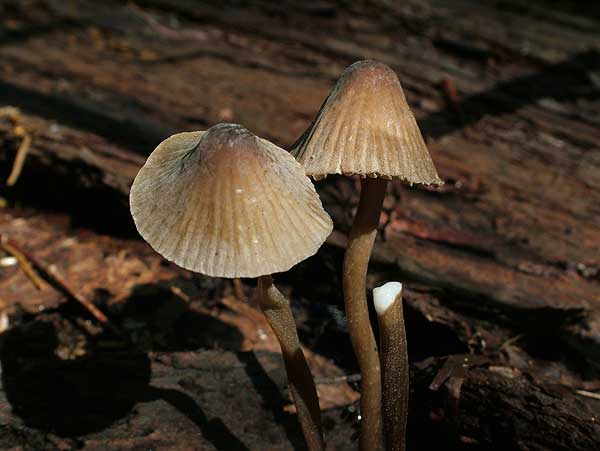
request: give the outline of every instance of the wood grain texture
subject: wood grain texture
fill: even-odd
[[[203,130],[221,121],[238,122],[284,148],[292,145],[311,122],[342,70],[357,60],[369,58],[387,63],[397,74],[445,186],[437,190],[413,188],[391,181],[381,220],[382,233],[375,242],[368,288],[391,279],[404,281],[408,352],[415,359],[469,351],[487,356],[524,375],[511,380],[485,367],[472,371],[464,382],[458,418],[449,414],[438,424],[454,426],[456,449],[473,449],[459,438],[463,433],[489,449],[497,442],[509,449],[546,449],[566,436],[582,437],[575,443],[561,444],[563,449],[595,449],[598,434],[590,420],[597,410],[596,400],[573,394],[575,388],[594,387],[600,355],[600,287],[598,253],[600,242],[600,142],[598,7],[592,2],[541,1],[537,3],[412,0],[400,2],[254,2],[250,3],[147,0],[128,3],[73,0],[5,1],[0,3],[0,103],[17,106],[32,143],[20,179],[12,189],[1,189],[10,207],[2,210],[0,229],[48,263],[57,264],[62,274],[88,297],[117,306],[139,285],[173,279],[178,274],[138,239],[127,205],[128,190],[145,157],[166,137],[184,130]],[[348,372],[354,371],[341,313],[341,254],[358,200],[356,180],[331,177],[316,186],[337,228],[321,252],[286,275],[279,286],[292,290],[301,338],[330,359],[341,359]],[[64,308],[65,298],[53,291],[37,291],[17,267],[2,268],[0,294],[12,324],[19,324],[19,310],[36,316],[39,308]],[[4,435],[7,449],[29,441],[32,449],[57,449],[45,439],[47,433],[25,428],[16,416]],[[11,121],[0,119],[0,175],[6,180],[20,141]],[[170,445],[141,434],[121,447]],[[107,429],[101,440],[123,440],[124,422]],[[201,282],[212,288],[198,296],[211,303],[225,285]],[[426,389],[436,373],[424,372],[424,407],[437,397]],[[539,417],[527,416],[535,407],[544,414],[537,428],[517,426]],[[427,410],[414,431],[431,430],[431,410]],[[457,94],[453,102],[443,89],[451,84]],[[283,438],[279,447],[292,448]],[[136,414],[127,417],[144,424]]]

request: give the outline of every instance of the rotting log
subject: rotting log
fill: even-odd
[[[280,356],[267,352],[230,351],[220,350],[144,352],[104,334],[84,335],[69,315],[51,313],[23,323],[2,336],[0,355],[3,369],[0,396],[1,427],[0,444],[4,449],[68,450],[135,449],[142,447],[156,449],[291,450],[301,445],[301,438],[293,417],[282,410],[285,399],[285,379]],[[451,373],[447,382],[436,393],[428,386],[441,368],[442,360],[430,359],[412,367],[411,411],[408,449],[427,449],[434,445],[448,449],[468,449],[591,450],[600,446],[600,401],[553,384],[536,381],[512,368],[487,364],[471,368],[460,374],[458,391],[450,388],[459,376]],[[331,450],[345,450],[353,443],[355,415],[341,407],[324,412],[325,435]]]
[[[451,376],[434,396],[429,385],[435,372],[439,370],[439,363],[431,359],[417,364],[411,373],[412,387],[411,412],[413,416],[409,418],[409,449],[430,449],[442,446],[446,449],[479,449],[494,450],[509,449],[548,450],[597,449],[600,444],[600,426],[598,422],[600,400],[576,392],[572,389],[546,381],[540,381],[511,367],[491,364],[470,368],[460,377]],[[419,421],[430,421],[427,438],[414,433]]]
[[[121,4],[80,0],[4,1],[0,7],[0,103],[21,109],[21,124],[33,138],[21,177],[13,189],[1,188],[11,207],[2,211],[0,229],[49,264],[56,264],[72,284],[110,313],[142,286],[168,280],[203,305],[216,302],[226,282],[190,281],[136,240],[127,205],[127,190],[146,153],[171,132],[205,128],[219,121],[242,122],[259,135],[289,146],[311,120],[333,82],[346,65],[360,58],[376,58],[392,66],[398,73],[446,186],[438,190],[417,189],[393,183],[385,200],[380,235],[375,246],[368,287],[393,279],[405,283],[409,354],[413,360],[470,350],[493,360],[496,366],[521,369],[517,378],[485,367],[471,370],[463,383],[459,412],[452,417],[457,448],[549,449],[548,437],[565,449],[598,449],[596,425],[584,423],[597,401],[573,394],[575,389],[596,390],[600,357],[600,209],[600,161],[598,8],[591,3],[573,8],[559,1],[550,8],[510,0],[499,3],[456,1],[441,8],[436,0],[410,0],[403,2],[254,2],[244,9],[236,3],[149,0]],[[354,181],[331,177],[317,185],[337,229],[319,255],[282,276],[282,287],[292,294],[303,341],[326,358],[354,371],[341,314],[338,276],[345,237],[358,198]],[[20,308],[33,315],[39,308],[65,308],[63,296],[52,290],[37,291],[16,267],[2,268],[0,299],[12,325],[20,324]],[[0,119],[1,177],[7,179],[20,139],[11,121]],[[63,445],[29,428],[24,434],[31,449],[54,449]],[[570,446],[554,435],[551,427],[580,438]],[[532,411],[541,411],[540,429],[531,429]],[[129,442],[121,435],[119,445],[127,449],[147,442]],[[426,403],[434,396],[417,383]]]
[[[566,449],[585,449],[596,440],[595,423],[586,421],[598,410],[598,401],[575,393],[576,389],[585,387],[585,381],[561,380],[563,387],[538,381],[529,376],[521,374],[510,365],[522,366],[523,358],[514,349],[499,357],[496,368],[470,370],[462,386],[460,408],[448,410],[447,401],[426,388],[436,374],[430,361],[421,373],[413,374],[415,398],[431,408],[428,414],[420,412],[421,407],[412,407],[414,430],[437,427],[440,443],[451,443],[459,449],[478,443],[483,449],[493,449],[500,442],[507,449],[545,449],[550,432],[560,421],[573,437],[587,437],[576,442],[557,442]],[[181,277],[181,271],[173,271],[158,265],[160,259],[138,243],[127,241],[111,243],[105,239],[105,244],[98,247],[98,238],[90,230],[82,235],[58,217],[54,226],[46,214],[29,214],[29,219],[19,219],[19,210],[4,212],[2,232],[26,244],[28,248],[41,253],[46,261],[55,263],[67,249],[70,259],[60,261],[61,269],[89,296],[94,297],[96,290],[107,290],[115,309],[132,293],[136,286]],[[474,335],[487,339],[489,348],[502,349],[501,343],[493,343],[518,332],[542,335],[551,331],[532,331],[526,327],[527,317],[523,309],[506,304],[502,312],[502,299],[488,299],[489,304],[465,308],[465,304],[446,302],[447,290],[460,292],[457,280],[449,286],[432,279],[419,278],[420,272],[406,264],[401,270],[416,281],[408,284],[407,296],[410,316],[422,322],[426,319],[450,329],[467,347]],[[56,167],[80,169],[82,165],[88,165],[102,175],[90,184],[81,183],[83,189],[104,192],[108,186],[120,197],[126,197],[121,187],[127,187],[140,161],[138,157],[110,150],[120,158],[110,159],[110,166],[102,166],[102,160],[74,150],[69,156],[66,136],[72,136],[64,133],[61,137],[66,150],[63,156],[62,146],[53,147],[48,139],[34,139],[28,170],[40,171],[51,178],[65,172],[54,173]],[[18,304],[21,296],[38,302],[28,307],[34,312],[39,305],[48,308],[63,303],[61,293],[49,291],[39,293],[26,277],[14,272],[9,283],[18,290],[2,293],[2,297]],[[377,266],[373,274],[379,279],[393,271],[398,262],[391,257],[388,241],[378,243],[374,257]],[[49,438],[35,429],[26,429],[29,439],[72,444],[72,439],[53,435]],[[142,443],[160,447],[178,443],[170,436],[155,441],[136,437],[130,438],[129,446]],[[44,136],[43,120],[24,116],[21,123],[34,131],[33,136]],[[109,426],[101,439],[90,437],[89,449],[109,443],[118,432]],[[303,303],[300,317],[310,322],[326,324],[331,320],[327,317],[315,319],[310,304]],[[545,323],[551,320],[558,325],[563,319],[559,310],[554,312],[550,306],[541,312]],[[343,244],[343,238],[338,231],[330,240],[330,253]],[[108,256],[106,273],[90,273],[88,269],[98,264]],[[11,423],[4,440],[12,440],[23,431]],[[544,423],[538,434],[527,433],[533,420]],[[416,343],[428,330],[409,330],[409,334]],[[487,309],[497,307],[504,318],[490,318]],[[215,440],[235,440],[230,437],[218,433]],[[80,183],[74,170],[70,183]],[[423,282],[437,288],[423,291]],[[25,170],[23,184],[31,180]],[[511,308],[521,315],[507,315]],[[345,439],[350,440],[351,432],[345,431]],[[540,313],[533,309],[529,318]],[[121,286],[120,280],[127,280],[127,286]],[[531,371],[535,375],[540,369],[533,367]],[[301,328],[305,333],[309,330],[301,323]],[[351,422],[342,427],[352,429]],[[418,354],[428,353],[420,348]]]

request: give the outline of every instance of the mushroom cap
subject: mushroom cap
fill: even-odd
[[[216,277],[253,277],[285,271],[316,252],[333,228],[331,219],[324,210],[313,185],[298,162],[286,151],[269,142],[254,135],[240,125],[232,124],[220,124],[204,132],[184,132],[169,137],[154,150],[136,177],[130,192],[130,208],[138,231],[153,248],[167,259],[186,269]]]
[[[393,70],[383,63],[367,60],[356,62],[347,68],[325,101],[313,123],[298,140],[291,152],[304,167],[307,174],[319,180],[329,174],[339,174],[401,179],[411,183],[442,184],[428,151],[415,119],[408,105],[398,78]]]

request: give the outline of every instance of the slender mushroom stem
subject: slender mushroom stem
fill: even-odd
[[[344,301],[350,336],[361,374],[361,408],[362,422],[359,449],[363,451],[377,451],[383,449],[383,439],[381,409],[381,390],[380,363],[376,343],[370,322],[366,294],[366,277],[371,253],[377,231],[382,206],[387,186],[387,179],[363,179],[358,209],[350,233],[344,259],[343,280]]]
[[[407,347],[402,305],[402,285],[397,282],[391,282],[373,290],[373,296],[379,324],[381,352],[380,356],[382,372],[383,398],[382,402],[383,422],[386,451],[404,451],[406,447],[406,430],[408,411],[409,389],[409,376]]]
[[[257,288],[259,302],[267,320],[278,339],[281,347],[288,378],[290,388],[296,408],[299,422],[309,451],[320,451],[325,449],[323,437],[320,411],[316,389],[313,378],[301,348],[296,326],[289,302],[273,284],[271,275],[259,277]]]

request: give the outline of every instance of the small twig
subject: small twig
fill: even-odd
[[[505,349],[518,341],[523,337],[523,334],[519,334],[506,340],[500,347],[500,349]]]
[[[28,257],[15,243],[10,242],[2,237],[0,239],[0,247],[6,252],[16,258],[21,268],[26,275],[32,282],[38,290],[42,290],[45,286],[43,279],[37,274],[30,263],[31,260]]]
[[[461,389],[464,381],[465,374],[461,374],[461,375],[457,377],[451,376],[446,382],[446,386],[448,390],[451,411],[456,418],[459,413],[459,406],[461,393]]]
[[[31,142],[31,136],[26,132],[24,128],[20,126],[15,126],[15,134],[20,137],[23,137],[16,154],[11,172],[7,180],[6,185],[11,186],[15,185],[22,171],[23,166],[28,152],[30,148]]]
[[[465,361],[466,357],[461,355],[462,356],[449,356],[441,368],[436,375],[434,379],[430,384],[429,389],[433,391],[437,391],[450,377],[461,377],[464,375],[466,366]]]
[[[47,266],[32,255],[19,248],[12,240],[4,238],[0,239],[0,243],[6,250],[6,245],[10,249],[16,250],[21,256],[27,264],[31,263],[37,270],[45,276],[47,280],[66,296],[75,300],[81,304],[95,319],[111,328],[118,333],[118,330],[109,320],[104,313],[97,308],[92,302],[72,289],[69,285],[53,265]],[[11,252],[18,260],[19,256]],[[31,273],[35,274],[32,269]]]
[[[472,367],[484,365],[490,361],[485,357],[466,354],[468,355],[452,355],[447,358],[446,361],[435,377],[429,387],[430,390],[437,391],[441,386],[445,384],[448,379],[453,378],[464,378],[468,369]]]
[[[588,398],[599,399],[600,401],[600,393],[596,393],[584,390],[575,390],[575,393],[581,396],[588,397]]]
[[[170,286],[169,288],[170,290],[173,294],[187,303],[189,303],[191,299],[185,292],[178,287],[176,286]]]
[[[89,300],[72,289],[65,280],[58,272],[58,271],[54,265],[50,265],[45,271],[59,287],[71,297],[81,304],[85,308],[101,323],[107,324],[109,321],[105,314],[101,311]]]
[[[444,384],[447,390],[449,408],[454,418],[458,417],[461,392],[462,386],[468,371],[472,367],[483,365],[489,362],[487,358],[473,355],[452,355],[447,358],[446,361],[435,377],[429,387],[429,390],[436,391]]]

